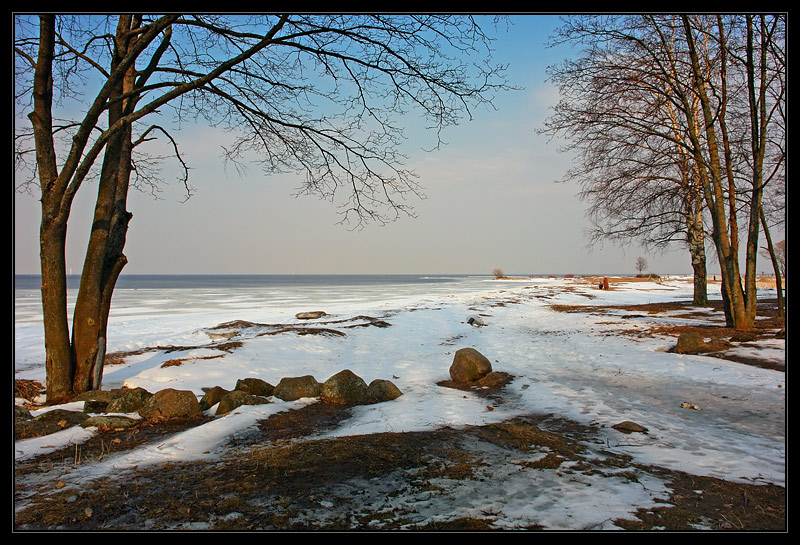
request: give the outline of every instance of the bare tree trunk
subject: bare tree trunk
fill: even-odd
[[[694,282],[693,287],[693,304],[699,306],[704,306],[708,304],[707,285],[707,272],[705,248],[705,239],[702,221],[702,208],[688,223],[687,228],[687,234],[692,265]]]
[[[66,307],[67,297],[65,250],[68,212],[61,198],[63,180],[59,179],[55,151],[52,139],[53,124],[52,119],[53,84],[52,69],[55,41],[55,17],[51,15],[40,16],[39,50],[35,68],[33,91],[34,108],[29,117],[33,126],[36,145],[36,158],[40,181],[42,214],[40,229],[41,286],[46,357],[46,387],[48,403],[60,403],[70,398],[72,390],[71,371],[72,367],[68,320]]]
[[[40,246],[41,276],[41,287],[46,358],[46,393],[48,403],[60,403],[68,400],[72,394],[72,372],[73,366],[67,312],[67,292],[66,269],[64,258],[66,235],[66,224],[62,222],[47,222],[43,221],[40,234],[42,242]]]
[[[760,15],[760,42],[757,46],[754,41],[753,16],[747,15],[747,59],[746,63],[748,95],[751,124],[752,180],[752,190],[750,202],[750,212],[746,250],[745,289],[749,320],[755,321],[757,302],[756,262],[757,258],[760,222],[763,215],[762,206],[763,185],[764,181],[763,165],[766,148],[767,121],[768,121],[766,102],[767,62],[766,26],[764,16]],[[758,76],[756,72],[756,52],[759,52],[758,65]],[[760,83],[757,90],[755,82]]]
[[[131,215],[126,209],[127,194],[131,170],[132,146],[132,127],[127,123],[123,129],[116,132],[106,145],[92,227],[83,268],[73,321],[73,349],[75,365],[73,388],[75,394],[100,388],[106,347],[108,318],[113,290],[119,275],[127,260],[123,253],[127,230]],[[135,68],[131,65],[110,98],[109,126],[113,126],[132,105],[133,98],[122,99],[134,86]],[[118,27],[115,56],[112,62],[112,71],[118,67],[127,50],[130,40],[129,29],[138,27],[138,20],[130,16],[121,16]]]
[[[734,235],[729,232],[730,228],[726,217],[725,196],[722,185],[723,170],[718,151],[718,144],[715,129],[715,116],[711,107],[694,40],[693,33],[688,16],[683,16],[684,24],[695,84],[703,115],[704,129],[710,161],[705,161],[701,154],[702,148],[696,128],[691,127],[696,163],[707,167],[699,169],[703,182],[704,191],[713,226],[713,239],[716,247],[722,280],[723,298],[727,326],[739,329],[752,329],[753,321],[747,312],[745,294],[742,286],[737,254],[729,236],[735,241]]]
[[[130,130],[125,130],[112,140],[107,148],[96,205],[94,220],[85,259],[73,322],[73,343],[75,370],[73,389],[77,393],[99,388],[103,361],[107,336],[107,327],[112,293],[117,279],[127,260],[122,252],[128,225],[131,215],[125,209],[125,195],[127,191],[127,181],[130,174]]]
[[[766,218],[762,209],[760,214],[762,226],[767,244],[767,249],[769,253],[775,274],[776,280],[776,284],[778,311],[778,316],[785,319],[785,304],[783,294],[782,282],[780,264],[776,254],[775,248],[772,242],[771,235],[766,220]]]

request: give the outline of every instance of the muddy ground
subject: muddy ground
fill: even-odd
[[[455,480],[485,479],[486,451],[489,446],[497,459],[546,447],[548,454],[534,463],[563,473],[565,479],[577,472],[594,475],[624,475],[635,481],[651,475],[667,482],[672,495],[658,507],[639,509],[633,518],[612,521],[616,526],[630,530],[686,531],[699,529],[784,532],[787,528],[785,487],[725,481],[634,463],[630,459],[603,450],[596,437],[597,429],[549,415],[529,415],[501,423],[456,430],[448,428],[422,432],[387,433],[317,440],[296,440],[330,427],[348,417],[348,407],[318,402],[299,410],[274,415],[249,436],[236,438],[230,455],[216,461],[173,464],[137,471],[118,479],[98,480],[79,491],[57,478],[80,466],[151,441],[158,441],[205,420],[143,424],[132,430],[100,432],[84,444],[15,464],[15,531],[161,530],[168,529],[224,530],[371,530],[466,531],[493,530],[493,513],[439,523],[421,518],[404,503],[393,504],[391,498],[416,493],[443,494],[430,480],[443,478]],[[784,327],[773,303],[765,302],[759,313],[766,318],[751,336],[774,335]],[[649,315],[683,307],[682,302],[624,308]],[[363,489],[350,494],[358,503],[342,506],[341,487],[363,483]],[[722,327],[702,328],[706,337],[730,339],[732,332]],[[614,312],[610,307],[562,307],[563,312]],[[678,335],[684,328],[656,326],[660,335]],[[642,335],[642,329],[620,330],[619,334]],[[501,386],[482,395],[503,395]],[[307,515],[329,512],[328,517]],[[761,365],[753,360],[740,363]],[[587,445],[594,446],[590,457]]]

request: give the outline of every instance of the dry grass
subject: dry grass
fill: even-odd
[[[30,402],[32,402],[40,395],[44,393],[45,387],[42,383],[34,380],[24,379],[15,379],[14,384],[14,394],[16,398],[23,398]]]
[[[630,457],[588,451],[584,444],[596,441],[596,428],[547,415],[521,416],[505,422],[461,429],[444,428],[422,432],[382,433],[326,439],[293,441],[315,430],[332,426],[350,415],[346,407],[321,403],[272,417],[262,423],[261,430],[220,461],[160,465],[120,479],[101,479],[76,491],[53,481],[43,486],[30,504],[14,513],[16,530],[140,530],[145,519],[156,529],[180,528],[183,524],[201,523],[214,530],[344,530],[373,528],[459,531],[492,530],[492,513],[437,522],[422,520],[408,504],[391,502],[393,497],[411,493],[431,497],[447,494],[444,481],[483,480],[493,465],[503,459],[518,460],[519,471],[532,472],[531,486],[535,489],[537,472],[554,472],[568,481],[580,474],[617,479],[624,475],[633,483],[650,474],[670,483],[671,495],[661,506],[637,510],[634,518],[614,521],[619,527],[636,530],[688,531],[700,526],[716,529],[778,531],[786,529],[785,488],[777,486],[736,483],[632,463]],[[144,436],[163,442],[160,426],[150,426],[138,432],[106,432],[81,447],[87,455],[93,449],[125,449],[127,444],[141,445]],[[17,476],[61,468],[68,473],[73,461],[70,453],[54,455],[16,466]],[[343,497],[340,491],[360,482],[366,487]],[[310,521],[302,513],[320,513],[319,523]],[[167,428],[173,434],[186,426],[173,424]],[[545,457],[535,456],[523,462],[526,454],[547,453]],[[488,452],[498,453],[492,460],[485,457]]]

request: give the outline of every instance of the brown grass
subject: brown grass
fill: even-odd
[[[45,387],[42,383],[34,380],[26,379],[14,379],[14,394],[16,398],[23,398],[30,402],[32,402],[40,395],[44,393]]]

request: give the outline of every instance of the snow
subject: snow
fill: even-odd
[[[732,481],[786,485],[786,373],[703,356],[668,353],[675,339],[643,336],[634,338],[618,332],[658,320],[664,323],[704,323],[697,310],[647,317],[621,311],[610,314],[556,312],[550,304],[621,305],[691,299],[691,278],[673,278],[656,282],[614,283],[608,292],[570,278],[532,278],[475,282],[470,289],[399,297],[390,300],[343,298],[322,309],[297,306],[306,302],[286,300],[285,308],[266,307],[239,293],[232,302],[222,290],[203,304],[182,305],[150,293],[124,294],[116,299],[109,332],[109,353],[159,345],[208,345],[208,328],[236,319],[267,323],[297,324],[294,312],[323,309],[330,314],[317,322],[367,315],[389,321],[389,328],[363,327],[347,329],[344,337],[287,334],[258,336],[242,331],[243,346],[229,353],[203,348],[175,352],[149,351],[106,368],[102,388],[141,387],[153,392],[165,388],[191,390],[201,397],[203,387],[219,386],[231,390],[238,379],[253,376],[275,384],[283,377],[311,374],[320,382],[346,368],[366,380],[389,379],[405,394],[392,402],[356,407],[348,421],[313,438],[462,427],[504,421],[519,415],[551,414],[597,428],[608,450],[632,456],[634,461]],[[609,521],[668,497],[667,486],[661,481],[631,482],[576,473],[568,480],[549,470],[536,473],[537,489],[550,492],[531,496],[531,475],[507,460],[492,466],[492,478],[449,482],[450,493],[437,499],[410,494],[394,498],[394,505],[413,506],[419,517],[435,520],[456,512],[461,516],[492,513],[499,528],[535,523],[550,529],[615,528]],[[101,462],[75,468],[64,478],[73,483],[115,475],[151,464],[220,458],[231,435],[246,432],[267,416],[315,402],[312,398],[288,403],[274,398],[273,404],[243,407],[201,426],[138,449],[105,457]],[[455,350],[472,346],[490,358],[495,369],[515,376],[501,401],[488,408],[485,398],[436,385],[446,379]],[[15,377],[45,381],[40,327],[33,316],[15,322]],[[16,461],[86,440],[94,432],[77,427],[41,438],[15,441]],[[784,361],[785,340],[747,343],[736,351],[741,355]],[[626,419],[645,425],[650,433],[624,435],[610,427]],[[376,505],[383,500],[380,487],[362,483],[362,501]],[[194,358],[178,366],[160,367],[173,358]],[[485,325],[477,327],[467,322],[470,316],[479,316]],[[681,402],[696,404],[701,410],[682,409]],[[720,318],[708,312],[708,323]],[[720,297],[711,285],[710,297]],[[82,410],[72,404],[60,408]]]

